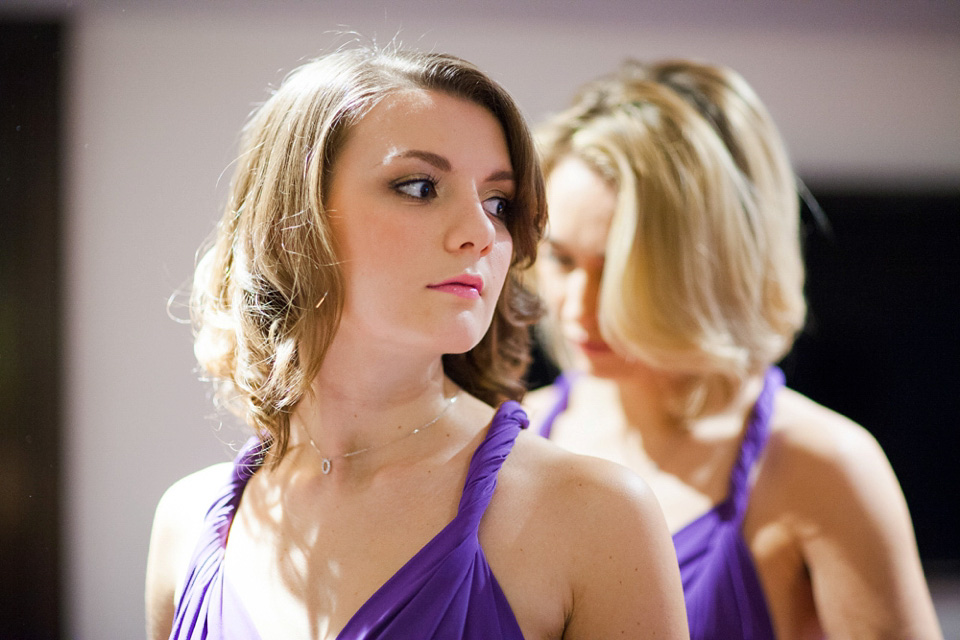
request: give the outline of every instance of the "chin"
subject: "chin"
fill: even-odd
[[[586,352],[576,347],[575,363],[578,369],[590,375],[598,378],[615,379],[629,375],[631,368],[628,362],[613,351],[595,352]]]
[[[444,344],[444,353],[464,353],[471,350],[479,344],[489,330],[490,326],[490,318],[485,322],[480,319],[469,317],[460,317],[447,324],[439,331],[433,334],[433,338],[441,340]]]
[[[483,334],[478,335],[462,335],[458,336],[448,335],[443,336],[437,335],[430,337],[430,341],[435,349],[445,355],[453,355],[462,354],[470,351],[476,347],[483,338]]]

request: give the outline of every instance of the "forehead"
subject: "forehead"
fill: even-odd
[[[586,163],[574,156],[567,156],[559,161],[547,177],[546,188],[549,216],[549,239],[572,251],[601,255],[605,252],[606,242],[617,201],[615,189]]]
[[[420,149],[435,152],[455,160],[485,163],[496,162],[509,164],[509,155],[506,140],[500,122],[484,107],[473,102],[444,92],[419,89],[405,89],[389,93],[375,105],[352,127],[347,139],[345,153],[351,149],[353,156],[366,155],[386,163],[396,154],[409,149]]]

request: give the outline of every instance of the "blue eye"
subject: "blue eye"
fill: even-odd
[[[431,198],[436,196],[436,186],[433,180],[421,178],[401,182],[394,185],[394,189],[403,194],[414,198],[421,199]]]
[[[493,197],[483,201],[483,209],[489,214],[499,219],[503,219],[506,215],[509,209],[509,200],[502,197]]]

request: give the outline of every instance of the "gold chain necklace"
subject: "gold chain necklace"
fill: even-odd
[[[328,475],[332,470],[332,464],[334,460],[350,458],[372,450],[383,448],[397,443],[423,431],[438,422],[445,414],[455,402],[459,396],[459,389],[454,395],[449,398],[443,408],[435,417],[419,427],[394,440],[378,445],[374,445],[346,453],[331,457],[326,457],[320,450],[315,443],[312,437],[308,434],[308,438],[311,445],[314,449],[322,458],[321,470],[324,475]]]

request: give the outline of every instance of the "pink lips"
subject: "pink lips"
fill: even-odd
[[[611,352],[612,350],[606,342],[600,339],[582,339],[580,340],[571,340],[584,352],[593,355],[597,355]]]
[[[452,294],[462,298],[471,299],[478,299],[482,293],[483,287],[483,280],[480,276],[467,274],[463,274],[439,283],[428,285],[427,288]]]

